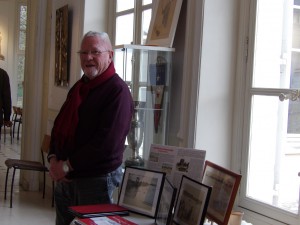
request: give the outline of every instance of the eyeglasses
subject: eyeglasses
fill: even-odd
[[[94,57],[96,57],[102,54],[102,53],[109,52],[111,51],[107,50],[103,51],[94,50],[92,51],[78,51],[77,53],[81,55],[82,56],[86,56],[90,54],[91,55]]]

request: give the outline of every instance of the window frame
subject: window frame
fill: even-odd
[[[141,40],[142,34],[141,36],[142,30],[142,15],[143,11],[151,9],[154,3],[154,1],[150,4],[143,5],[143,1],[141,0],[135,0],[134,3],[134,8],[125,10],[124,11],[116,12],[117,2],[117,0],[112,0],[114,1],[109,1],[111,14],[111,28],[112,26],[111,35],[111,41],[113,46],[115,46],[116,40],[116,25],[117,17],[127,15],[133,13],[134,17],[133,22],[134,20],[133,29],[133,43],[131,44],[141,44]],[[128,43],[123,43],[126,44],[130,44]]]

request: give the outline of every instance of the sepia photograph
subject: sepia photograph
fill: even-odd
[[[166,47],[172,47],[175,33],[179,17],[181,7],[182,3],[182,0],[161,0],[156,2],[154,8],[154,12],[151,20],[149,29],[147,39],[146,45],[154,45]]]
[[[230,216],[237,192],[241,179],[241,175],[229,170],[224,168],[209,161],[206,161],[205,164],[204,173],[202,183],[213,187],[211,196],[208,207],[207,213],[207,217],[220,225],[224,225],[227,224]]]
[[[155,222],[158,225],[163,225],[170,224],[172,218],[172,214],[176,196],[177,190],[166,177],[162,191]]]
[[[211,193],[212,188],[197,181],[192,179],[183,174],[176,203],[173,221],[175,224],[186,225],[202,225],[205,219],[207,208]]]
[[[151,217],[155,217],[158,205],[160,195],[165,177],[165,173],[161,172],[153,171],[135,167],[126,167],[121,188],[119,200],[118,204],[125,207],[134,212],[146,215]]]

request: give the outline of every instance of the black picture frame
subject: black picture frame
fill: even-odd
[[[175,207],[173,221],[174,224],[185,225],[201,225],[204,223],[206,215],[208,205],[212,189],[211,187],[201,183],[183,174],[182,178]]]
[[[163,186],[161,195],[158,208],[157,213],[155,220],[156,225],[166,225],[171,223],[173,210],[174,208],[177,190],[167,178],[165,178],[165,181]]]
[[[155,218],[161,193],[165,178],[165,173],[159,171],[149,170],[144,168],[127,166],[125,169],[122,183],[119,197],[118,202],[119,205],[128,208],[130,211],[150,217]]]

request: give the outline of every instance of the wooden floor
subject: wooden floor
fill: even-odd
[[[51,207],[51,196],[47,195],[45,199],[42,198],[42,192],[34,192],[24,191],[19,185],[19,171],[17,170],[14,184],[13,203],[13,208],[10,208],[10,189],[8,191],[6,200],[4,200],[4,188],[6,172],[5,160],[8,158],[20,158],[20,147],[21,143],[17,140],[16,136],[13,140],[13,143],[11,144],[9,136],[6,136],[6,140],[4,144],[3,134],[2,134],[0,143],[0,225],[15,225],[19,224],[26,225],[55,225],[55,208]],[[9,180],[9,187],[10,187],[10,178]]]

